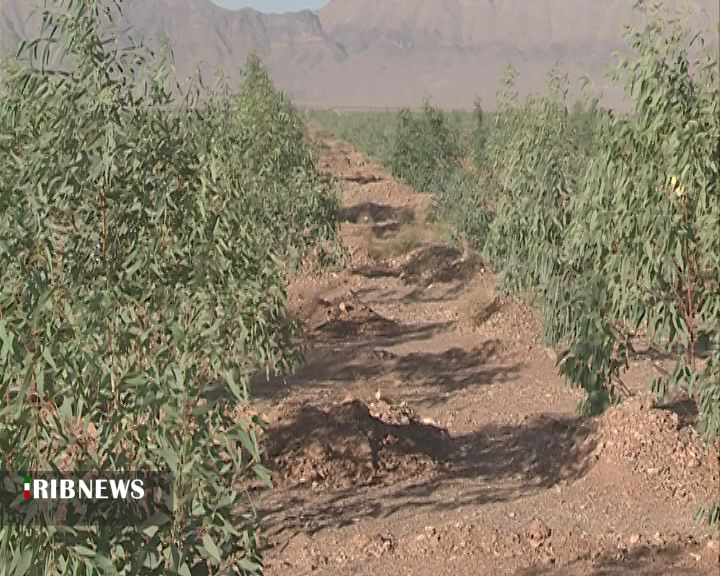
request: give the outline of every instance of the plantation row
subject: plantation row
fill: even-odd
[[[544,316],[544,337],[549,345],[560,347],[559,370],[571,383],[587,392],[581,413],[595,415],[623,397],[622,377],[638,338],[644,338],[653,348],[676,355],[675,371],[651,384],[658,395],[667,399],[684,389],[699,403],[699,425],[708,441],[720,439],[720,183],[720,91],[715,48],[699,50],[688,31],[667,14],[647,10],[647,28],[638,31],[628,30],[627,39],[636,56],[618,66],[616,79],[623,82],[634,111],[624,115],[600,108],[595,101],[569,114],[566,105],[568,82],[558,69],[550,73],[547,94],[519,99],[514,71],[510,67],[498,96],[498,111],[488,120],[479,104],[460,124],[427,102],[421,112],[400,111],[393,124],[384,116],[352,116],[326,112],[310,113],[340,135],[380,160],[391,172],[421,191],[434,194],[438,211],[450,223],[456,240],[463,240],[482,253],[499,276],[500,285],[510,293],[531,293]],[[720,508],[707,509],[709,520],[720,520]],[[690,56],[703,51],[701,60]]]
[[[267,480],[251,425],[238,416],[238,407],[249,402],[249,377],[259,369],[286,372],[302,359],[293,342],[299,326],[287,319],[285,286],[297,263],[312,253],[323,263],[338,253],[335,235],[338,206],[336,191],[320,177],[303,122],[283,95],[276,91],[258,59],[249,59],[239,91],[231,93],[221,81],[213,90],[198,85],[184,93],[173,85],[166,66],[151,65],[146,49],[122,50],[104,37],[117,21],[118,2],[66,1],[45,22],[42,38],[25,46],[3,66],[0,111],[0,393],[0,468],[4,470],[166,470],[175,474],[174,519],[146,528],[17,527],[5,509],[0,520],[0,574],[192,574],[198,569],[254,571],[261,567],[250,508],[235,487],[255,474]]]

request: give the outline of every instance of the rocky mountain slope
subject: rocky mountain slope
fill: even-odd
[[[344,0],[333,0],[319,12],[304,11],[286,14],[263,14],[250,9],[231,11],[219,7],[207,0],[124,0],[126,17],[139,35],[151,43],[170,37],[179,74],[186,76],[199,66],[208,74],[219,65],[231,79],[235,78],[248,52],[256,50],[269,67],[277,82],[300,104],[337,107],[388,107],[417,104],[428,94],[443,106],[469,107],[477,94],[491,107],[502,71],[510,60],[519,71],[521,91],[542,90],[548,68],[560,61],[574,80],[588,73],[598,90],[606,87],[606,68],[613,63],[612,52],[623,49],[622,24],[633,19],[631,0]],[[0,5],[0,49],[13,49],[20,39],[32,33],[37,21],[27,22],[30,2],[23,0],[4,0]],[[689,22],[694,29],[709,28],[708,39],[716,40],[719,8],[716,0],[665,0],[665,6],[687,6]],[[607,104],[619,104],[618,91],[605,92]]]

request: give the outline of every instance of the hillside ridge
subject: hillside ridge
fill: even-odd
[[[576,89],[580,76],[587,74],[593,81],[597,90],[605,90],[607,105],[618,105],[622,94],[617,90],[607,91],[607,70],[614,63],[613,52],[624,49],[621,24],[633,20],[631,0],[549,0],[521,4],[507,0],[394,0],[334,0],[318,11],[307,10],[281,14],[265,14],[249,8],[232,11],[218,6],[207,0],[125,0],[125,17],[142,39],[152,46],[161,38],[170,37],[179,76],[193,75],[198,67],[207,75],[220,66],[231,81],[236,80],[246,56],[255,50],[265,62],[277,83],[300,105],[327,107],[394,107],[419,104],[427,95],[444,107],[465,108],[479,96],[491,109],[502,73],[509,61],[520,71],[519,86],[522,93],[544,89],[546,74],[554,64],[561,63]],[[27,21],[30,10],[27,0],[5,0],[0,6],[0,47],[3,51],[14,50],[21,39],[33,36],[38,17]],[[690,27],[699,30],[718,21],[720,8],[714,0],[666,1],[665,6],[675,8],[687,6]],[[572,89],[571,98],[580,95]]]

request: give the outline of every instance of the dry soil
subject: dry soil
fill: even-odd
[[[429,200],[392,179],[341,142],[330,140],[322,168],[343,182],[343,222],[341,232],[352,259],[341,273],[304,273],[290,288],[294,311],[306,326],[307,364],[285,380],[257,380],[253,389],[257,407],[271,425],[262,440],[277,488],[253,496],[263,523],[266,573],[271,576],[329,575],[397,576],[488,575],[720,574],[720,545],[708,527],[694,520],[700,506],[720,493],[719,452],[705,449],[693,427],[696,414],[689,401],[658,408],[644,391],[659,361],[639,355],[625,382],[636,395],[597,419],[582,421],[575,416],[581,396],[557,375],[554,352],[540,344],[538,317],[529,306],[496,293],[494,278],[476,257],[443,243],[441,229],[426,220]]]

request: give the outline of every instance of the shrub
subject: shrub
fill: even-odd
[[[44,574],[75,573],[189,574],[207,564],[214,572],[232,568],[246,574],[260,569],[255,522],[239,487],[256,475],[267,480],[253,428],[263,423],[243,420],[237,408],[249,401],[248,378],[259,369],[288,371],[302,359],[291,342],[299,327],[287,319],[284,270],[290,237],[297,252],[334,236],[335,196],[316,179],[297,119],[289,119],[287,103],[265,83],[256,60],[236,102],[211,92],[200,103],[198,90],[183,97],[169,91],[167,76],[156,72],[144,85],[139,77],[148,53],[120,50],[104,37],[119,6],[91,0],[60,3],[61,12],[48,12],[42,38],[22,48],[20,60],[7,71],[0,109],[0,145],[4,158],[0,173],[0,395],[9,401],[0,408],[0,464],[8,470],[164,470],[173,472],[175,513],[156,529],[19,527],[0,521],[0,570],[7,573]],[[65,49],[72,65],[61,71],[31,58],[36,45],[40,54]],[[269,100],[256,118],[247,104],[258,93]],[[253,132],[274,135],[260,145],[244,140]],[[288,189],[298,201],[297,210],[283,212],[288,204]],[[289,137],[298,150],[288,150],[284,141]]]
[[[677,354],[677,365],[671,375],[654,381],[652,388],[665,400],[683,388],[697,400],[700,410],[699,425],[708,441],[720,438],[720,190],[718,184],[718,159],[720,155],[720,96],[717,57],[706,49],[704,59],[693,61],[694,41],[680,23],[657,9],[644,9],[649,24],[641,31],[627,30],[627,38],[636,55],[631,61],[621,61],[616,78],[624,77],[627,96],[635,107],[631,114],[618,114],[591,106],[570,117],[565,106],[565,80],[553,73],[548,97],[531,97],[521,104],[515,89],[516,74],[510,68],[498,99],[499,111],[488,139],[479,178],[487,183],[483,201],[478,201],[475,216],[455,218],[461,222],[484,221],[488,208],[492,211],[489,228],[464,226],[483,248],[507,291],[533,290],[542,308],[546,341],[566,346],[559,359],[561,373],[587,393],[580,409],[586,415],[599,413],[624,395],[622,378],[635,335],[644,334],[653,346]],[[471,210],[467,197],[459,194],[456,208],[446,203],[447,212]],[[719,507],[709,510],[710,520],[720,519]]]
[[[716,58],[707,51],[704,61],[693,62],[689,56],[693,46],[689,33],[678,22],[657,11],[648,11],[649,23],[643,32],[627,31],[628,40],[638,56],[632,61],[621,61],[617,76],[624,75],[627,95],[635,105],[633,115],[605,116],[601,128],[602,147],[586,174],[583,188],[574,200],[574,224],[567,237],[567,251],[576,255],[591,276],[603,278],[606,293],[600,309],[604,319],[606,345],[603,358],[620,351],[631,334],[643,329],[653,345],[669,350],[683,349],[672,376],[656,381],[653,389],[665,398],[683,387],[698,398],[700,406],[700,424],[709,439],[720,436],[720,394],[717,345],[704,367],[696,357],[698,340],[703,337],[717,341],[720,334],[720,259],[720,190],[718,186],[718,158],[720,154],[720,104]],[[587,326],[566,356],[564,372],[583,387],[594,377],[593,370],[580,369],[588,362],[589,343],[598,339],[596,326]]]
[[[396,127],[390,147],[386,164],[393,176],[404,180],[416,190],[420,192],[433,193],[439,192],[461,167],[462,151],[457,140],[457,136],[450,128],[443,112],[426,101],[420,114],[414,115],[409,109],[402,110],[397,116]]]

